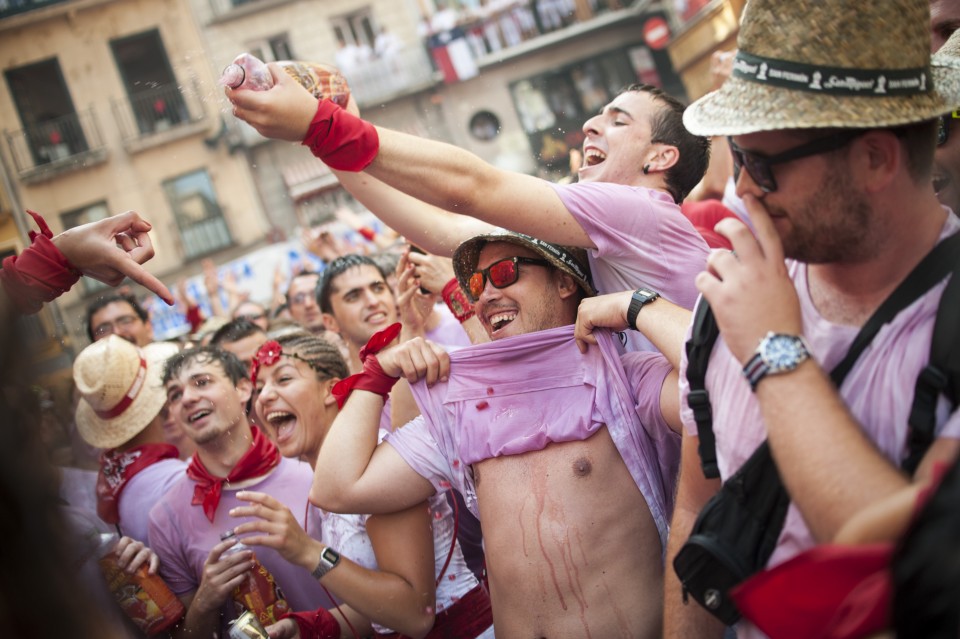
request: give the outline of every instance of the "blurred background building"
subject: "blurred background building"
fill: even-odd
[[[333,63],[344,73],[365,117],[380,125],[453,143],[503,168],[559,179],[568,172],[568,151],[582,143],[581,124],[630,82],[656,84],[684,100],[700,96],[709,84],[707,69],[713,49],[733,47],[741,0],[177,0],[0,0],[0,174],[0,253],[19,252],[27,242],[27,208],[43,213],[55,232],[132,208],[151,221],[157,255],[148,267],[170,286],[183,277],[202,302],[200,259],[210,258],[258,299],[269,298],[273,269],[305,258],[297,231],[327,221],[338,206],[362,210],[323,166],[295,144],[266,140],[232,117],[217,81],[220,70],[244,50],[266,60],[297,59]],[[80,285],[33,321],[33,332],[54,366],[63,361],[58,350],[84,347],[83,308],[105,287],[85,277]],[[149,298],[158,339],[169,338],[185,330],[182,317]]]

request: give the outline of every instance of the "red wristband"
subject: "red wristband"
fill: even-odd
[[[338,407],[342,409],[352,390],[365,390],[379,394],[386,399],[399,377],[393,377],[386,374],[381,367],[375,355],[396,339],[401,329],[401,323],[395,323],[390,326],[374,334],[363,348],[359,351],[359,356],[363,364],[363,371],[338,382],[334,386],[331,391],[338,403]]]
[[[328,99],[320,99],[318,103],[317,111],[301,144],[309,147],[312,153],[333,169],[358,172],[366,168],[377,155],[379,148],[379,139],[375,126],[346,111]]]
[[[339,639],[341,632],[340,626],[334,615],[322,607],[314,611],[300,612],[291,612],[283,614],[279,619],[292,618],[298,624],[301,639]]]
[[[453,277],[444,287],[440,295],[449,309],[461,324],[474,316],[475,312],[473,307],[462,290],[457,279]]]
[[[358,233],[366,239],[366,240],[371,242],[374,241],[376,234],[374,230],[368,227],[362,227],[358,229]]]
[[[40,233],[30,231],[30,237],[33,243],[18,256],[12,256],[5,259],[0,272],[0,280],[8,296],[20,313],[29,314],[38,312],[44,303],[51,301],[70,289],[80,279],[82,273],[71,265],[66,257],[51,241],[53,234],[40,214],[27,210],[41,229]]]

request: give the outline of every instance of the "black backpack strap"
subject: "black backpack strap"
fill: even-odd
[[[706,479],[719,478],[715,440],[712,425],[712,409],[708,392],[705,387],[705,379],[708,363],[715,343],[719,335],[719,330],[712,312],[705,298],[701,298],[694,313],[691,337],[686,344],[686,349],[688,364],[686,373],[689,386],[688,403],[693,413],[697,426],[701,466]]]
[[[934,439],[936,423],[936,406],[941,393],[946,396],[952,407],[956,407],[960,398],[960,322],[960,252],[954,254],[954,266],[953,273],[942,295],[935,320],[930,350],[929,362],[920,373],[917,380],[909,420],[910,428],[907,441],[907,456],[902,465],[904,470],[912,476]],[[958,234],[941,243],[943,245],[959,237]]]

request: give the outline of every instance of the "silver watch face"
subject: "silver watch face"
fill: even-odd
[[[809,356],[807,349],[803,341],[797,336],[781,334],[771,334],[762,340],[759,350],[761,358],[768,368],[770,373],[784,372],[793,370]]]

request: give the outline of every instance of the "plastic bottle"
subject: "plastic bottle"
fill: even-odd
[[[170,628],[184,616],[185,609],[182,603],[174,594],[160,576],[149,574],[147,563],[143,564],[132,574],[120,568],[116,548],[120,537],[115,533],[99,534],[99,564],[110,590],[123,610],[139,629],[149,636],[160,633]]]
[[[349,87],[344,77],[335,67],[320,63],[296,61],[281,61],[276,62],[292,77],[319,99],[328,98],[342,107],[346,107],[350,94]],[[225,68],[220,77],[220,84],[233,88],[244,88],[260,91],[267,90],[273,86],[274,80],[265,62],[247,53],[242,53],[229,65]]]
[[[260,623],[265,626],[275,623],[284,614],[291,611],[282,591],[272,575],[259,561],[254,553],[253,559],[254,565],[247,574],[247,578],[233,591],[232,595],[238,617],[245,611],[249,611],[255,615]],[[238,539],[237,543],[224,552],[223,556],[246,550],[253,550]],[[221,534],[221,540],[236,538],[235,531],[231,530]]]

